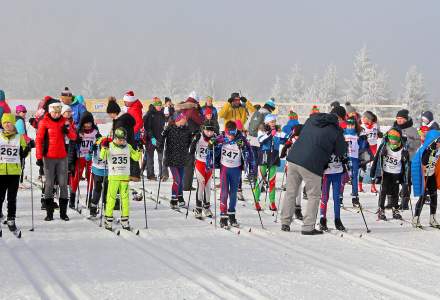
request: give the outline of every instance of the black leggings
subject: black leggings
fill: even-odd
[[[102,198],[105,205],[108,186],[108,178],[107,176],[103,176],[93,175],[94,186],[93,195],[91,201],[91,207],[97,207],[102,194]]]
[[[2,208],[5,197],[7,192],[7,199],[8,203],[7,207],[8,211],[7,220],[14,220],[16,216],[16,204],[18,188],[19,188],[20,175],[0,175],[0,211]]]
[[[420,197],[416,204],[415,211],[415,216],[420,216],[421,212],[425,199],[425,198],[428,194],[430,197],[430,214],[436,214],[437,206],[437,187],[435,175],[427,177],[425,191],[424,195]]]
[[[381,209],[385,209],[385,204],[386,196],[389,196],[393,208],[397,209],[399,205],[398,204],[399,184],[400,174],[393,174],[385,172],[383,172],[383,175],[381,187],[379,195],[378,205]]]

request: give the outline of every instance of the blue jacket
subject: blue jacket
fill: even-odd
[[[415,197],[419,197],[424,194],[425,187],[424,186],[424,175],[422,171],[422,157],[425,150],[440,137],[440,131],[436,130],[430,130],[427,134],[423,145],[419,148],[415,154],[412,159],[411,166],[411,175],[414,194]]]
[[[79,128],[80,121],[82,114],[86,111],[86,107],[82,104],[80,100],[78,100],[79,96],[76,96],[74,101],[70,106],[72,110],[72,115],[74,123],[77,129],[78,128]]]
[[[290,119],[286,125],[282,127],[282,131],[288,135],[290,135],[291,132],[293,127],[299,124],[299,121],[298,120],[292,119],[291,121]]]

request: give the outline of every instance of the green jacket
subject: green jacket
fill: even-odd
[[[142,153],[138,150],[134,150],[130,144],[125,145],[128,147],[128,151],[124,148],[117,147],[113,142],[109,144],[109,148],[101,148],[100,155],[100,159],[107,161],[108,171],[108,180],[110,181],[114,180],[115,181],[129,181],[130,177],[130,162],[129,158],[135,161],[139,161]],[[118,163],[124,162],[127,167],[128,164],[128,168],[120,172],[124,174],[112,175],[112,161],[107,160],[113,155],[110,151],[114,152],[117,151],[121,152],[119,159],[120,160],[116,159],[115,162]],[[124,156],[123,152],[126,151],[125,157]],[[127,162],[123,159],[126,158]],[[112,157],[113,159],[117,157]]]
[[[19,148],[16,154],[19,159],[27,156],[29,150],[27,146],[26,142],[23,136],[19,134],[15,134],[10,136],[6,136],[3,131],[0,134],[0,175],[21,175],[22,170],[20,162],[16,163],[6,163],[2,154],[7,154],[9,149],[1,146],[3,145],[8,146],[12,143],[15,138],[19,138]],[[11,152],[10,154],[14,151]]]

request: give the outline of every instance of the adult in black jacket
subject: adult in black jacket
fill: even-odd
[[[156,145],[163,143],[162,133],[164,129],[166,122],[166,117],[164,113],[164,109],[162,106],[162,101],[158,98],[153,98],[153,104],[149,108],[143,119],[145,136],[146,148],[146,159],[144,159],[144,164],[142,169],[147,168],[147,179],[152,180],[156,180],[154,169],[154,151],[157,151],[158,160],[159,164],[159,175],[164,182],[169,178],[168,169],[163,163],[163,151],[159,151]]]
[[[305,187],[308,197],[306,213],[304,217],[304,224],[302,227],[302,234],[309,235],[319,234],[323,232],[315,229],[316,218],[320,201],[321,191],[321,184],[323,173],[329,162],[332,154],[334,154],[338,157],[342,157],[346,155],[347,147],[342,131],[339,127],[337,116],[333,114],[318,113],[311,116],[305,123],[298,140],[292,146],[287,157],[288,165],[286,188],[287,188],[282,207],[281,214],[282,230],[289,232],[295,206],[295,199],[301,186],[301,182],[305,181]]]

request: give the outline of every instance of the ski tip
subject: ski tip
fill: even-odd
[[[136,235],[140,235],[140,230],[136,230],[135,233]]]
[[[236,233],[239,235],[240,235],[240,230]]]
[[[249,228],[248,232],[252,232],[250,231],[253,229]]]
[[[115,232],[117,236],[118,235],[119,237],[120,233],[120,230],[116,230]]]
[[[340,237],[343,237],[345,235],[342,233],[341,232]]]
[[[17,238],[21,238],[22,236],[22,234],[20,230],[17,234]]]

